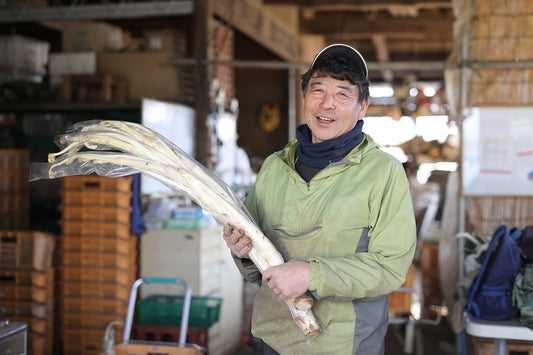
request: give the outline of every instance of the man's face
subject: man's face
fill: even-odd
[[[304,118],[312,133],[312,143],[318,143],[338,137],[348,132],[354,128],[358,120],[364,117],[369,104],[369,100],[364,101],[362,104],[358,103],[359,95],[359,87],[345,80],[337,80],[330,77],[317,77],[315,74],[309,81],[307,92],[303,101],[303,108]]]

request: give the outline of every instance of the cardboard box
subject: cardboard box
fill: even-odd
[[[8,36],[0,36],[0,67],[2,67],[14,70],[18,72],[26,72],[30,74],[35,74],[44,75],[47,67],[50,43],[18,35],[10,35]]]
[[[64,25],[62,31],[62,50],[65,52],[80,52],[93,51],[97,52],[112,51],[117,51],[121,50],[123,46],[122,41],[122,31],[119,27],[101,22],[96,22],[94,23],[69,23]]]
[[[104,74],[112,74],[127,80],[129,94],[127,95],[130,100],[139,100],[143,98],[154,98],[160,100],[175,100],[179,99],[180,93],[180,80],[179,67],[171,64],[168,62],[177,55],[172,52],[126,52],[124,53],[99,53],[97,60],[98,72]]]
[[[180,54],[184,54],[186,50],[186,38],[184,34],[178,31],[170,29],[164,29],[162,30],[148,30],[143,33],[145,39],[147,44],[147,49],[151,51],[173,51]]]
[[[50,54],[49,74],[53,76],[60,75],[83,74],[95,74],[97,69],[96,66],[96,52],[65,52],[63,53],[54,53]]]

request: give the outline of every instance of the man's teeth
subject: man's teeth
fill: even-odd
[[[319,117],[317,118],[323,121],[334,121],[332,119],[324,117]]]

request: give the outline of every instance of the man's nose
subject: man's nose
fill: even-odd
[[[333,109],[335,108],[335,104],[334,95],[330,94],[325,94],[321,103],[322,108],[327,109]]]

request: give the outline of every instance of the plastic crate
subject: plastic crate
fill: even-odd
[[[132,254],[125,254],[110,252],[73,251],[58,251],[58,259],[62,265],[96,266],[99,267],[111,267],[126,270],[136,264],[137,260],[136,256]]]
[[[132,195],[128,192],[112,191],[71,190],[62,190],[60,193],[62,202],[67,205],[75,205],[80,204],[86,206],[92,205],[103,206],[115,206],[127,208],[130,208]]]
[[[7,314],[26,315],[30,315],[33,317],[44,318],[50,316],[53,312],[53,308],[54,304],[53,300],[49,299],[45,302],[37,302],[18,300],[6,299],[2,301],[0,307],[0,312]]]
[[[3,192],[26,190],[29,188],[28,171],[0,171],[0,191]]]
[[[144,325],[152,325],[171,326],[180,325],[183,308],[184,296],[153,295],[141,300],[137,304],[139,324]],[[220,310],[222,302],[222,298],[192,296],[191,303],[188,326],[198,328],[209,328],[219,320]]]
[[[60,312],[59,317],[59,321],[62,326],[70,327],[70,326],[93,327],[106,327],[110,323],[114,321],[119,320],[123,321],[126,317],[126,314],[112,313],[86,312]]]
[[[14,190],[7,192],[0,192],[0,215],[8,214],[16,212],[22,212],[29,211],[30,207],[29,190]]]
[[[125,285],[131,285],[136,279],[136,274],[137,272],[136,267],[129,270],[125,270],[114,268],[93,267],[73,266],[59,266],[58,270],[59,280],[66,281],[96,282],[99,283],[115,283]]]
[[[126,301],[129,299],[130,289],[130,285],[125,285],[109,283],[70,281],[60,281],[58,284],[59,296],[75,296],[98,297],[103,297],[118,298]]]
[[[70,176],[62,178],[62,188],[66,190],[92,190],[116,191],[131,192],[133,179],[130,177],[121,177],[113,178],[98,176]]]
[[[54,289],[52,284],[48,287],[40,287],[29,285],[17,285],[0,283],[0,302],[3,302],[3,299],[8,299],[25,300],[37,302],[45,302],[54,296]]]
[[[111,298],[82,297],[78,296],[79,297],[59,297],[59,302],[61,311],[76,312],[89,312],[112,313],[126,314],[127,310],[128,302],[124,300]]]
[[[129,238],[118,237],[94,236],[78,236],[66,235],[59,238],[59,247],[64,250],[75,251],[101,251],[114,252],[126,254],[132,254],[136,253],[137,243],[137,237],[133,236]]]
[[[105,222],[85,221],[61,221],[62,235],[78,235],[89,236],[93,235],[102,236],[113,236],[126,238],[130,237],[130,224],[123,223]]]
[[[43,318],[33,317],[29,315],[18,315],[6,313],[5,315],[7,316],[10,322],[20,322],[27,323],[28,325],[29,332],[34,332],[43,334],[53,332],[54,328],[54,317],[52,316],[47,317]]]
[[[105,333],[105,327],[99,328],[75,327],[60,327],[59,330],[60,338],[62,346],[63,354],[97,355],[102,354],[102,343]],[[122,340],[122,330],[117,329],[115,332],[115,341],[119,341]]]
[[[23,170],[28,169],[29,165],[30,155],[30,149],[0,149],[0,171],[15,170]]]
[[[52,235],[40,232],[26,231],[0,231],[0,268],[34,269],[35,270],[46,270],[51,267],[55,243],[55,239]]]
[[[131,210],[128,208],[117,207],[99,206],[71,205],[66,205],[61,207],[62,217],[65,220],[73,220],[77,221],[81,220],[106,221],[126,223],[130,223]]]
[[[17,270],[15,269],[0,269],[0,284],[23,285],[31,285],[41,287],[52,287],[54,280],[54,269],[51,268],[46,271]]]

